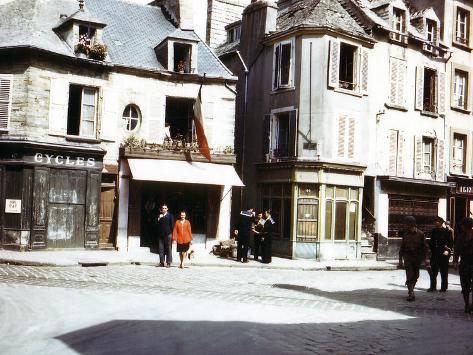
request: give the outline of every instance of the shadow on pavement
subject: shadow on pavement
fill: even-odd
[[[453,329],[450,323],[425,323],[421,318],[407,320],[377,321],[365,321],[349,323],[291,324],[268,324],[244,322],[176,321],[129,320],[115,320],[62,335],[56,338],[78,353],[86,355],[123,354],[176,354],[210,355],[217,354],[261,354],[325,354],[329,353],[342,354],[354,353],[373,354],[385,353],[392,354],[426,354],[459,353],[455,351],[460,346],[464,353],[471,353],[473,346],[469,340],[470,323],[456,322],[457,329]],[[444,335],[448,332],[449,341],[445,342]]]

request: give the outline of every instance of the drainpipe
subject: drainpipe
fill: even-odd
[[[241,167],[241,178],[244,182],[244,175],[245,153],[245,145],[246,133],[245,131],[247,111],[247,106],[248,84],[248,79],[249,71],[238,49],[236,52],[239,59],[244,69],[245,77],[244,86],[245,84],[244,93],[244,108],[242,126],[243,135],[242,138],[242,144]],[[241,187],[240,192],[240,207],[243,208],[243,187]]]

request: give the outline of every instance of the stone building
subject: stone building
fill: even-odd
[[[167,18],[160,7],[140,5],[124,1],[77,0],[16,0],[0,4],[0,180],[0,247],[23,249],[50,248],[116,248],[123,250],[151,244],[150,224],[159,204],[166,202],[172,212],[187,211],[198,238],[227,238],[230,232],[231,187],[242,183],[233,169],[234,115],[236,79],[192,29],[179,28]],[[193,108],[200,90],[201,94],[204,128],[212,153],[210,163],[199,153],[196,141]]]

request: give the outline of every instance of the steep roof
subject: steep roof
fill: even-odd
[[[218,59],[206,44],[192,31],[182,31],[169,22],[158,7],[137,4],[119,0],[87,0],[85,5],[89,13],[88,18],[93,18],[106,25],[103,30],[103,41],[107,45],[110,60],[112,64],[151,70],[165,70],[157,59],[154,48],[168,37],[187,39],[198,41],[198,73],[206,73],[208,77],[216,77],[233,78],[232,74]],[[57,35],[53,29],[60,24],[60,14],[70,16],[76,13],[78,9],[78,4],[76,0],[11,0],[0,5],[0,47],[32,47],[67,56],[74,57],[74,51]]]
[[[276,32],[283,32],[295,27],[318,27],[327,28],[340,31],[363,38],[371,38],[364,29],[342,4],[341,0],[293,0],[291,4],[281,10],[278,14]]]

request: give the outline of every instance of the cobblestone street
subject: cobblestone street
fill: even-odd
[[[46,268],[2,265],[0,269],[0,325],[1,329],[0,352],[4,354],[234,354],[374,353],[438,353],[465,354],[473,352],[473,345],[470,338],[473,316],[463,314],[458,275],[450,274],[450,290],[445,294],[424,292],[428,285],[428,275],[423,271],[418,286],[416,303],[405,302],[404,271],[339,272],[213,268],[166,269],[146,266]]]

